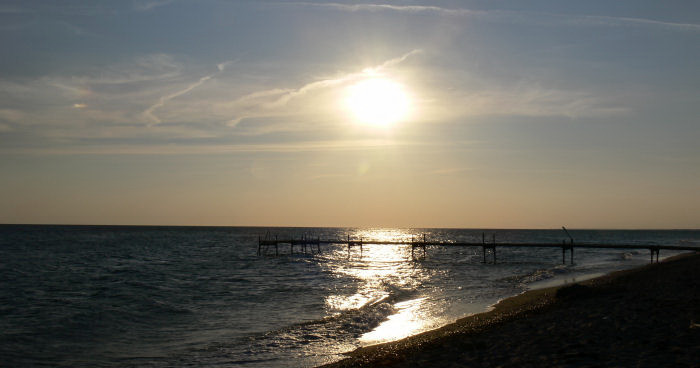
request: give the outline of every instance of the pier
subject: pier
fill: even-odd
[[[406,245],[411,246],[411,259],[416,260],[416,249],[423,257],[427,256],[427,247],[482,247],[483,263],[487,263],[487,254],[491,253],[492,263],[497,263],[497,248],[549,248],[562,249],[562,263],[566,264],[567,250],[569,254],[570,264],[574,263],[574,248],[589,249],[634,250],[649,250],[651,263],[659,261],[659,254],[661,250],[676,251],[700,251],[700,247],[648,244],[617,244],[595,243],[575,243],[574,240],[564,228],[570,240],[564,240],[560,243],[511,243],[505,242],[497,243],[495,234],[491,235],[489,240],[484,232],[482,234],[482,242],[430,241],[424,233],[421,237],[413,236],[411,240],[400,240],[392,241],[365,239],[351,239],[349,235],[344,239],[323,239],[304,236],[297,239],[291,238],[283,239],[273,238],[269,236],[259,237],[257,253],[259,256],[269,254],[270,248],[274,248],[274,255],[280,256],[280,248],[288,247],[290,256],[298,248],[297,253],[315,252],[320,254],[322,245],[346,245],[350,257],[352,247],[359,247],[361,255],[364,245]]]

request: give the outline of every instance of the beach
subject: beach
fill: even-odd
[[[700,366],[700,254],[692,253],[669,258],[662,262],[628,270],[620,271],[576,284],[529,291],[514,297],[502,300],[491,311],[466,317],[442,328],[388,343],[360,348],[348,353],[348,358],[323,367],[420,367],[424,366],[465,367],[497,366],[502,367],[541,366],[623,366],[627,367]]]

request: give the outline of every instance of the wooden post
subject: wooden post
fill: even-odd
[[[564,239],[562,242],[562,257],[563,263],[565,266],[566,262],[565,257],[566,246],[566,242]]]
[[[570,260],[572,266],[574,263],[574,249],[573,240],[571,241],[570,252]]]
[[[494,264],[496,264],[496,235],[494,232],[493,237],[493,246],[492,251],[493,249],[493,254]]]
[[[650,263],[654,263],[654,254],[656,254],[656,261],[658,264],[659,260],[659,256],[660,248],[658,247],[650,247]]]
[[[414,262],[415,261],[415,257],[414,253],[415,247],[415,237],[416,236],[412,235],[411,246],[411,258]]]
[[[261,238],[259,235],[259,241],[257,255],[260,256],[261,254]]]

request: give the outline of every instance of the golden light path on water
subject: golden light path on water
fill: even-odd
[[[409,336],[429,329],[435,323],[424,315],[424,297],[412,298],[409,291],[409,300],[402,300],[398,295],[407,290],[415,290],[428,275],[421,267],[406,261],[411,259],[411,248],[407,245],[368,245],[363,246],[361,257],[358,249],[353,248],[350,258],[357,257],[356,261],[343,263],[334,271],[341,275],[353,277],[361,281],[361,285],[355,293],[349,296],[331,295],[326,298],[326,304],[331,310],[344,311],[365,307],[392,308],[391,314],[372,330],[362,335],[358,340],[364,345],[390,341]],[[355,232],[351,237],[357,239],[384,241],[411,240],[413,234],[407,230],[395,229],[369,229]]]
[[[421,308],[426,298],[419,298],[397,303],[395,307],[399,312],[390,316],[383,322],[373,330],[361,336],[359,340],[363,343],[368,344],[372,344],[396,340],[424,331],[429,326],[428,322],[425,318],[425,310]]]

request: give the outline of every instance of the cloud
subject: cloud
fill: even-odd
[[[233,112],[239,116],[228,120],[227,125],[233,128],[245,119],[279,115],[270,111],[285,107],[293,100],[300,98],[312,92],[319,91],[346,84],[359,78],[383,74],[389,69],[405,61],[409,58],[423,52],[421,49],[415,49],[397,57],[389,59],[373,67],[366,68],[361,71],[342,74],[332,78],[327,78],[309,82],[297,88],[275,88],[249,93],[233,101],[224,104]],[[242,114],[239,110],[245,110]]]
[[[343,76],[335,78],[316,81],[307,84],[297,89],[288,92],[278,99],[273,105],[284,105],[290,100],[296,97],[301,96],[311,91],[330,87],[370,74],[379,74],[387,69],[403,62],[413,55],[417,55],[423,51],[419,49],[415,49],[400,56],[386,61],[377,66],[369,68],[365,68],[362,72],[358,72],[347,74]]]
[[[195,82],[190,84],[184,88],[173,93],[161,97],[158,102],[147,108],[143,113],[153,124],[159,124],[163,121],[155,115],[155,111],[165,105],[169,101],[173,99],[186,94],[199,87],[214,77],[219,73],[223,72],[227,66],[232,64],[234,61],[228,61],[217,64],[217,72],[200,78]]]
[[[642,18],[619,17],[599,16],[581,16],[572,20],[578,21],[584,24],[593,25],[615,26],[630,25],[655,27],[678,31],[689,31],[696,32],[700,31],[700,24],[688,23],[681,23],[660,21]]]
[[[135,1],[134,5],[134,9],[138,11],[148,11],[158,7],[169,5],[169,4],[174,2],[174,0],[138,0],[140,1]]]
[[[474,171],[474,168],[456,167],[450,167],[448,168],[437,169],[431,170],[426,171],[422,174],[430,176],[437,175],[447,176],[454,175],[458,175],[462,174],[466,172]]]
[[[232,61],[228,61],[220,63],[217,64],[217,68],[219,71],[223,71],[229,66],[235,63],[237,61],[233,60]]]
[[[438,107],[434,115],[438,115],[445,119],[449,120],[455,117],[493,116],[503,116],[564,117],[569,118],[611,116],[618,116],[628,114],[631,110],[623,101],[631,96],[612,95],[595,91],[577,90],[570,90],[540,85],[535,83],[520,83],[512,86],[474,90],[455,93],[453,97],[445,96],[446,105]]]
[[[15,109],[0,109],[0,122],[5,122],[18,123],[22,121],[26,117],[25,113],[19,110]]]
[[[428,13],[440,15],[460,16],[480,14],[485,12],[466,9],[453,9],[434,6],[410,5],[375,4],[354,4],[332,3],[321,3],[299,2],[292,3],[286,3],[303,6],[327,8],[335,9],[343,11],[357,12],[366,11],[372,12],[381,11],[389,11],[411,13]]]
[[[700,24],[663,21],[643,18],[602,16],[594,15],[577,15],[520,11],[486,10],[475,10],[460,8],[447,8],[435,6],[376,4],[313,3],[305,2],[283,3],[283,4],[311,7],[325,8],[351,12],[375,12],[384,11],[411,14],[430,14],[439,16],[470,17],[483,20],[504,22],[520,24],[521,23],[545,26],[550,25],[606,26],[610,27],[629,26],[637,26],[659,28],[676,31],[700,32]]]
[[[0,97],[2,101],[0,119],[11,120],[13,125],[29,126],[62,127],[62,131],[66,132],[77,126],[89,127],[72,133],[79,134],[96,131],[96,126],[121,124],[132,125],[144,122],[142,112],[147,108],[146,101],[158,100],[165,90],[183,79],[183,68],[168,55],[156,54],[136,58],[130,62],[95,67],[85,70],[83,75],[48,75],[32,79],[0,79]],[[31,128],[32,134],[46,136],[58,130]]]
[[[339,151],[359,151],[401,146],[429,146],[423,142],[411,142],[381,139],[354,139],[350,140],[316,141],[301,141],[289,143],[232,144],[200,144],[174,145],[167,143],[153,143],[146,145],[130,144],[127,139],[110,145],[98,144],[70,145],[35,147],[4,147],[0,145],[0,153],[11,154],[17,154],[30,153],[34,154],[83,155],[139,155],[143,154],[152,155],[187,154],[245,153],[264,152],[289,153]]]
[[[125,63],[121,63],[88,71],[86,76],[72,77],[71,81],[76,83],[87,84],[125,84],[170,79],[181,76],[183,66],[176,62],[172,56],[160,53],[161,54],[153,54],[137,57],[132,61]]]
[[[154,114],[155,110],[159,108],[164,106],[168,101],[185,94],[200,86],[213,77],[211,75],[202,77],[197,81],[180,90],[165,96],[161,97],[159,101],[144,111],[143,114],[153,122],[157,124],[161,123],[161,120]]]
[[[10,6],[4,5],[0,5],[0,14],[18,14],[27,13],[30,12],[26,9]]]

